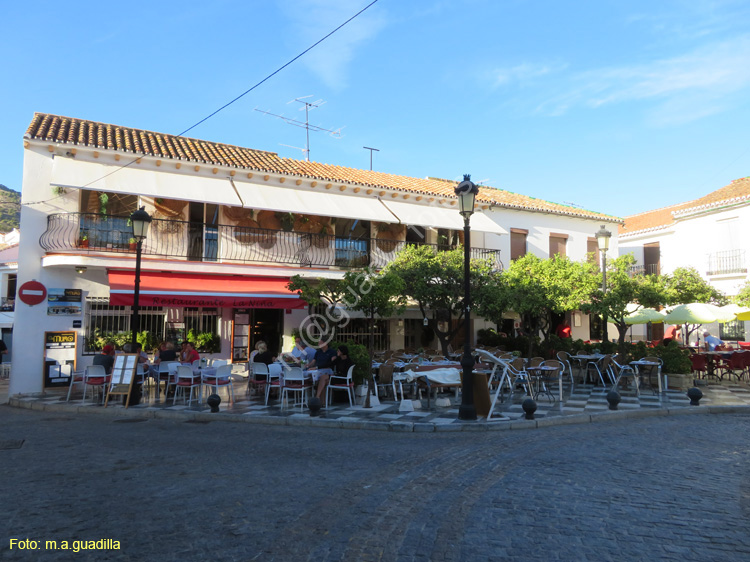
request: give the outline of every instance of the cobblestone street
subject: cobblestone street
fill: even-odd
[[[408,433],[209,422],[201,423],[154,419],[104,417],[17,409],[0,405],[3,512],[0,558],[10,560],[466,560],[750,560],[750,448],[747,444],[750,416],[736,414],[665,416],[502,432]],[[44,541],[119,540],[120,550],[47,551]],[[10,539],[39,540],[38,550],[10,550]]]

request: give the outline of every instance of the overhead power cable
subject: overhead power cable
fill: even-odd
[[[374,0],[366,6],[309,47],[248,89],[233,99],[211,113],[191,126],[175,136],[180,137],[184,135],[239,100],[243,97],[257,88],[274,76],[299,59],[321,43],[330,37],[378,2],[378,0]],[[90,182],[80,187],[84,188],[104,179],[135,163],[138,158],[136,158],[131,161],[120,166],[114,170]],[[44,203],[58,198],[60,195],[47,200],[26,203],[26,205],[31,205]]]

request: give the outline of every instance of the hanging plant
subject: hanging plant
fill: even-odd
[[[108,194],[103,192],[99,193],[99,202],[100,204],[99,211],[101,215],[106,215],[107,211],[107,206],[109,198]]]
[[[383,252],[390,253],[396,250],[400,243],[406,227],[402,224],[386,223],[375,223],[375,227],[377,232],[376,246]]]
[[[296,218],[294,214],[290,212],[284,213],[277,213],[277,217],[280,221],[281,227],[284,231],[292,231],[294,227],[295,219]]]

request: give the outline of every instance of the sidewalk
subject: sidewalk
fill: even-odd
[[[119,400],[105,408],[89,401],[82,405],[80,392],[73,394],[69,403],[65,401],[67,389],[51,390],[43,395],[11,397],[11,406],[48,411],[64,411],[120,417],[164,418],[183,419],[187,421],[227,421],[282,425],[309,425],[329,427],[415,432],[452,431],[475,431],[529,428],[576,423],[587,423],[609,419],[710,412],[750,412],[750,384],[727,381],[700,387],[704,395],[699,407],[691,407],[685,391],[671,389],[660,396],[647,389],[637,398],[634,391],[622,390],[618,411],[609,411],[606,396],[608,389],[591,385],[577,385],[571,395],[569,385],[564,385],[564,400],[562,404],[540,397],[534,420],[526,420],[521,405],[526,396],[519,394],[497,406],[492,421],[481,418],[475,422],[458,421],[458,404],[450,393],[450,406],[436,408],[434,399],[428,411],[426,399],[411,402],[415,411],[400,411],[400,403],[382,399],[380,405],[367,409],[359,405],[352,407],[348,403],[338,403],[320,411],[320,416],[310,417],[309,410],[291,406],[283,409],[277,401],[266,406],[260,398],[246,395],[244,388],[237,384],[234,403],[229,402],[224,390],[219,413],[213,415],[207,405],[187,405],[156,399],[152,394],[138,405],[125,409]],[[0,381],[0,404],[7,396],[8,381]]]

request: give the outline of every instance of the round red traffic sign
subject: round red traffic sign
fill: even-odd
[[[47,291],[45,287],[42,283],[33,280],[22,284],[18,291],[19,299],[24,303],[31,306],[39,304],[45,300],[47,295]]]

